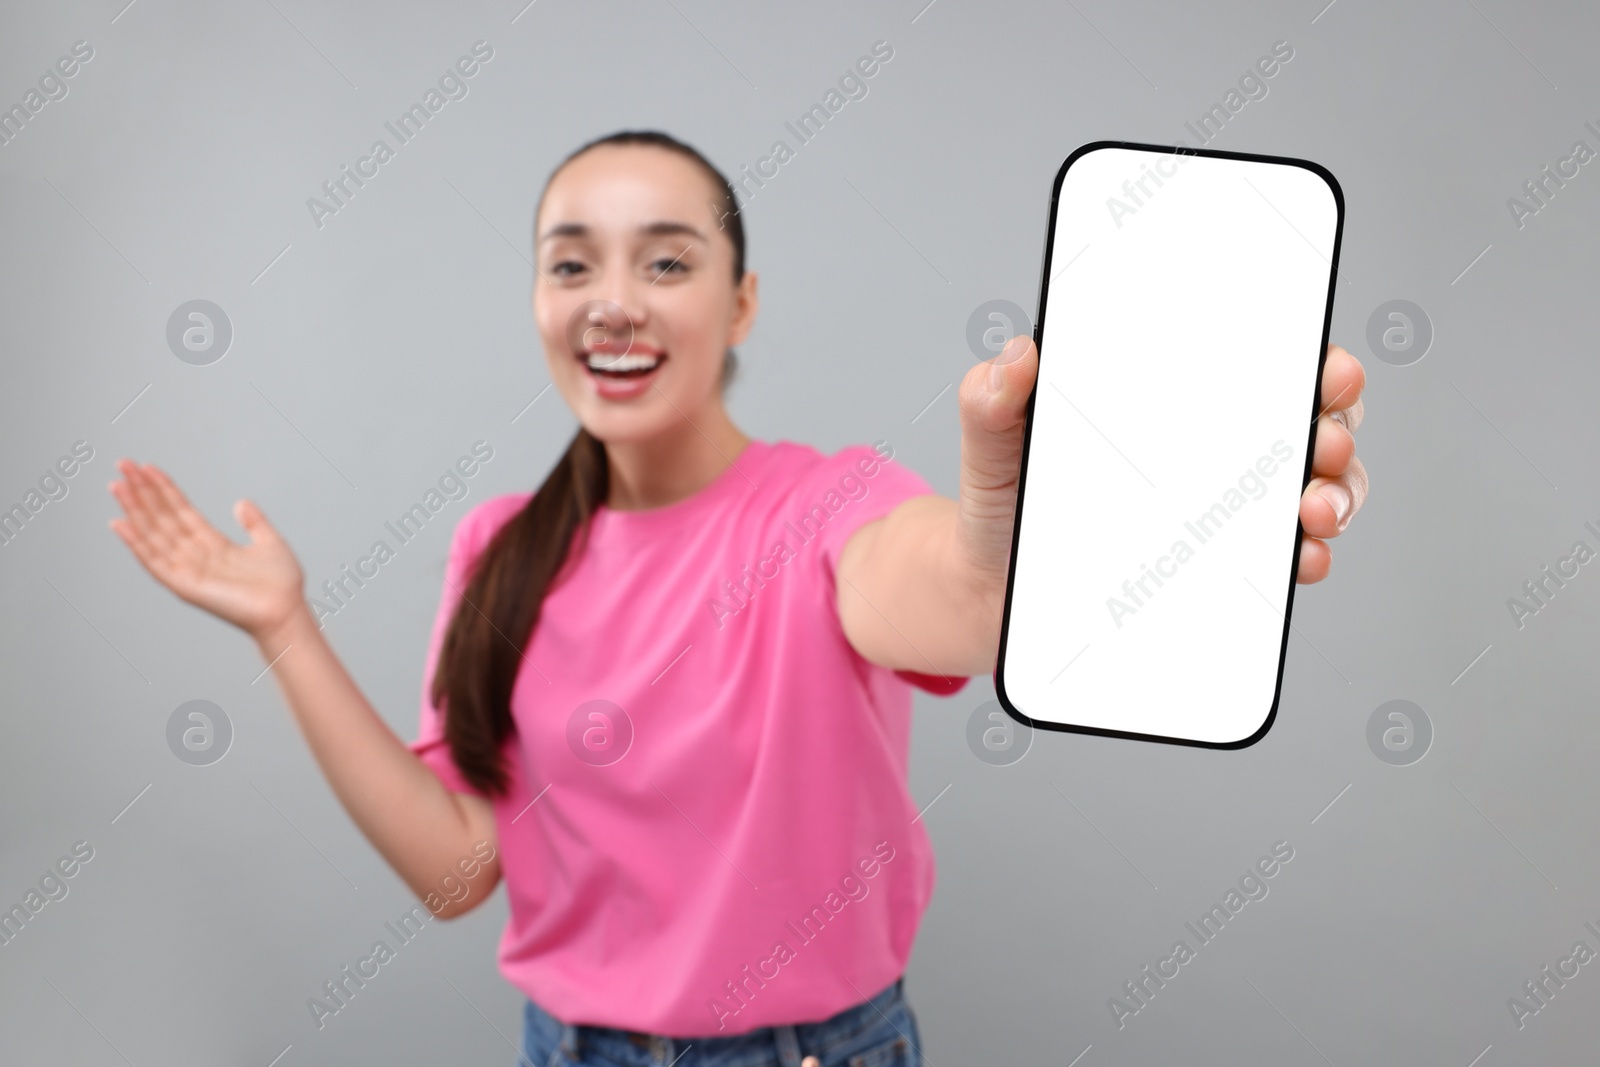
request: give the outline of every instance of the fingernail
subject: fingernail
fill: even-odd
[[[1328,501],[1335,511],[1337,526],[1341,532],[1349,520],[1352,501],[1348,490],[1342,485],[1338,483],[1328,483],[1319,488],[1320,494]]]
[[[997,393],[1002,390],[1004,382],[1004,366],[1019,359],[1027,340],[1025,336],[1019,335],[1010,339],[999,354],[990,363],[989,387],[991,392]]]

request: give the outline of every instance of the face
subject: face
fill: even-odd
[[[637,442],[680,430],[686,421],[721,405],[720,381],[726,349],[746,338],[756,312],[756,277],[748,270],[739,285],[733,281],[733,247],[713,207],[715,184],[690,158],[656,146],[610,145],[592,149],[567,164],[547,186],[535,228],[537,268],[532,304],[553,382],[586,430],[608,443]]]

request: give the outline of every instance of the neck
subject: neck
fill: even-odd
[[[750,440],[730,419],[720,399],[695,413],[692,421],[682,417],[671,429],[645,440],[605,444],[609,471],[609,491],[607,505],[614,510],[641,510],[666,506],[687,498],[714,482],[736,459]]]

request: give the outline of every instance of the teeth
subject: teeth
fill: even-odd
[[[616,372],[622,372],[645,369],[652,369],[661,362],[662,357],[654,355],[630,354],[617,355],[611,353],[591,352],[585,354],[585,361],[590,368]]]

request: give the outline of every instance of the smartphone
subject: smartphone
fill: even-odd
[[[1123,142],[1094,142],[1072,151],[1054,179],[1034,331],[1040,370],[1028,406],[995,687],[1010,716],[1034,728],[1220,748],[1248,747],[1267,733],[1278,709],[1302,533],[1298,503],[1309,480],[1342,231],[1343,191],[1328,169],[1303,159]]]

